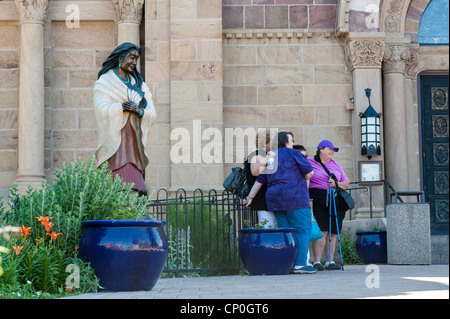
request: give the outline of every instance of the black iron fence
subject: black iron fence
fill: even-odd
[[[258,222],[256,214],[242,204],[242,200],[227,191],[219,192],[211,190],[207,193],[199,189],[188,195],[184,189],[180,189],[172,196],[164,189],[160,189],[156,194],[156,198],[150,206],[150,212],[154,214],[156,218],[168,222],[165,230],[168,238],[169,246],[169,256],[164,272],[169,274],[171,273],[178,277],[183,274],[190,273],[228,273],[242,269],[242,264],[239,257],[238,246],[238,230],[244,227],[244,221],[248,221],[252,225]]]

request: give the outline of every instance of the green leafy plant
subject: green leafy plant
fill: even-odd
[[[359,257],[356,251],[355,245],[356,239],[356,235],[352,236],[349,228],[348,231],[342,233],[341,236],[341,246],[344,263],[349,264],[362,264],[362,262]]]
[[[244,220],[244,227],[247,228],[255,228],[259,229],[266,228],[279,228],[276,226],[271,226],[271,225],[267,227],[266,226],[269,222],[269,220],[265,219],[260,223],[256,223],[256,224],[252,226],[250,220]]]
[[[167,234],[168,244],[168,252],[167,269],[173,270],[182,269],[193,269],[194,267],[191,258],[191,251],[193,247],[190,241],[190,226],[188,226],[186,230],[182,229],[178,229],[174,232],[172,225],[169,225]],[[186,277],[198,276],[198,273],[194,272],[189,272],[189,274],[184,274],[181,276]],[[170,277],[169,273],[167,272],[162,276],[166,277]]]

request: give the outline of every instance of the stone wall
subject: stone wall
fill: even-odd
[[[224,58],[224,127],[258,127],[275,128],[292,131],[295,136],[295,142],[305,146],[310,156],[314,155],[318,143],[323,139],[330,139],[341,149],[334,157],[344,168],[349,178],[353,181],[352,142],[352,121],[351,112],[347,111],[345,106],[349,99],[349,95],[352,90],[351,73],[345,65],[344,51],[332,33],[326,31],[318,32],[288,32],[281,30],[272,30],[258,34],[245,30],[241,33],[233,32],[225,33],[223,46]],[[231,165],[226,165],[225,170],[229,171]]]
[[[45,125],[46,135],[45,158],[45,167],[48,171],[47,178],[51,180],[53,169],[61,166],[63,162],[72,162],[80,157],[86,161],[94,155],[97,144],[97,139],[95,114],[92,105],[92,90],[102,63],[115,47],[114,21],[80,21],[80,28],[68,28],[64,22],[58,21],[48,24],[45,30],[45,48],[46,52],[45,71],[46,103],[46,118]]]
[[[0,82],[0,179],[0,188],[5,187],[10,187],[16,176],[18,164],[17,144],[18,134],[19,80],[19,51],[20,27],[18,21],[0,21],[0,31],[2,35],[0,38],[0,77],[2,80]]]
[[[223,181],[222,163],[207,164],[194,158],[194,148],[203,146],[206,142],[194,143],[193,120],[202,121],[202,128],[213,127],[223,130],[223,102],[222,85],[223,81],[222,54],[222,0],[169,0],[155,1],[146,1],[145,19],[146,69],[146,80],[153,92],[158,119],[153,129],[155,138],[150,147],[150,164],[146,173],[149,186],[154,189],[164,187],[176,191],[180,186],[190,191],[198,187],[202,189],[220,188]],[[187,130],[191,139],[189,145],[191,152],[188,163],[172,163],[170,156],[171,147],[179,141],[176,135],[171,139],[171,132],[182,129]]]

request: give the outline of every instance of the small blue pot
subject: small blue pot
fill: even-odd
[[[355,244],[356,251],[361,260],[365,264],[376,264],[387,263],[387,240],[386,231],[367,231],[363,232],[357,232],[356,234],[357,236]]]
[[[250,275],[287,275],[292,267],[296,258],[298,245],[295,237],[293,228],[250,228],[246,229],[240,229],[239,252],[240,257],[245,267]]]
[[[109,291],[131,291],[144,290],[148,291],[153,288],[160,276],[166,263],[168,254],[168,243],[163,228],[166,222],[154,220],[98,220],[94,221],[86,221],[81,224],[83,229],[80,244],[80,255],[83,260],[90,262],[100,282],[100,286]]]

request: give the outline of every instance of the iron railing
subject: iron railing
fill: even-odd
[[[165,229],[169,243],[169,257],[164,272],[174,273],[177,278],[183,273],[222,272],[237,271],[243,268],[238,251],[238,235],[239,229],[244,228],[244,221],[248,220],[251,226],[258,222],[256,214],[242,204],[242,200],[227,191],[219,192],[213,189],[206,193],[198,188],[189,196],[184,189],[180,189],[171,197],[166,189],[160,189],[156,194],[156,198],[149,207],[150,211],[156,218],[168,222]]]
[[[350,183],[351,187],[347,190],[354,196],[353,191],[358,190],[362,190],[369,193],[369,218],[373,219],[374,200],[373,199],[373,188],[381,186],[382,190],[383,201],[381,207],[384,211],[384,217],[386,217],[386,205],[393,203],[406,203],[402,196],[413,196],[417,197],[417,202],[425,202],[425,195],[423,191],[396,191],[390,184],[387,180],[378,180],[376,181],[359,181]],[[350,221],[352,218],[352,210],[350,210],[349,215]],[[356,187],[352,187],[352,185],[356,185]]]

